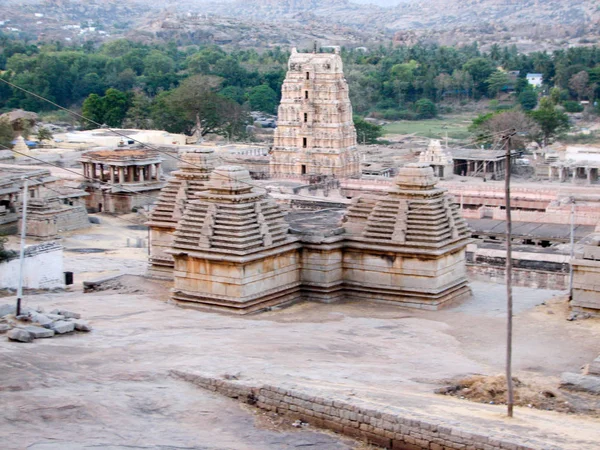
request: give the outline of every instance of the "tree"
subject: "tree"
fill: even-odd
[[[541,142],[545,147],[551,138],[562,132],[566,131],[570,128],[568,116],[564,112],[557,110],[555,106],[549,98],[543,98],[541,102],[538,110],[530,112],[530,116],[537,122],[541,130]]]
[[[96,94],[90,94],[83,103],[82,110],[82,114],[85,118],[90,120],[83,120],[82,124],[84,128],[89,129],[96,128],[98,124],[102,125],[104,122],[104,105],[102,99],[103,98]]]
[[[529,90],[525,90],[519,94],[518,99],[519,103],[523,109],[523,110],[528,111],[533,110],[537,106],[538,100],[538,96],[536,92],[531,89],[527,89]]]
[[[12,148],[12,142],[14,139],[14,131],[11,125],[8,120],[0,120],[0,145],[4,147]]]
[[[494,66],[490,61],[481,57],[471,59],[464,64],[463,69],[471,75],[474,83],[476,92],[478,96],[485,95],[487,91],[487,80],[494,71]]]
[[[36,136],[38,142],[48,141],[52,139],[53,138],[53,134],[52,133],[48,128],[44,127],[39,127]]]
[[[354,116],[354,125],[356,130],[358,143],[363,144],[376,144],[378,139],[383,136],[383,129],[381,126],[365,121],[362,117]]]
[[[271,114],[274,113],[278,103],[277,93],[272,88],[264,84],[250,89],[247,95],[248,101],[251,109]]]
[[[240,137],[245,134],[245,126],[250,123],[249,114],[237,103],[216,93],[222,79],[216,77],[203,75],[197,75],[186,79],[179,87],[161,97],[159,105],[161,109],[154,108],[153,118],[158,126],[163,126],[167,131],[191,133],[196,132],[201,137],[213,133],[231,138]]]
[[[415,110],[419,117],[423,119],[428,119],[436,117],[437,113],[437,109],[435,105],[431,100],[427,99],[419,99],[415,104]]]
[[[517,133],[510,140],[511,149],[524,149],[528,143],[538,138],[540,134],[540,129],[536,122],[523,112],[519,110],[512,110],[496,113],[488,114],[484,116],[480,116],[476,126],[471,127],[471,131],[475,131],[477,143],[483,144],[494,145],[498,143],[503,135],[514,129]]]
[[[488,86],[488,95],[492,97],[496,97],[500,91],[504,89],[510,84],[510,80],[508,76],[505,72],[499,71],[497,70],[490,75],[487,79],[486,82]]]
[[[139,90],[133,94],[131,105],[127,111],[125,118],[122,125],[127,128],[144,129],[152,129],[152,123],[151,117],[152,107],[152,102],[149,97]]]
[[[589,86],[589,76],[587,71],[582,71],[572,76],[569,80],[569,88],[576,93],[578,101],[588,96],[590,91]]]

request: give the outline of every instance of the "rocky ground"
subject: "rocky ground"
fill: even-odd
[[[27,295],[24,306],[50,311],[56,308],[79,312],[93,327],[92,331],[19,344],[0,337],[0,428],[4,448],[153,448],[278,449],[292,448],[349,449],[359,444],[303,428],[297,432],[244,410],[239,405],[168,377],[171,370],[205,372],[275,384],[282,382],[404,407],[428,414],[489,422],[495,428],[536,435],[568,449],[591,448],[600,440],[599,419],[518,407],[515,422],[502,421],[503,407],[484,405],[434,394],[435,389],[448,385],[448,380],[478,375],[497,375],[503,373],[505,316],[503,285],[472,282],[473,299],[443,311],[414,311],[374,303],[302,304],[249,317],[236,317],[182,309],[168,302],[169,286],[134,275],[123,276],[110,290],[82,295],[81,281],[111,274],[143,271],[145,248],[126,248],[126,237],[144,236],[144,230],[129,230],[130,222],[108,217],[98,227],[64,238],[67,248],[97,248],[107,250],[102,255],[65,251],[66,267],[77,268],[76,285],[64,292]],[[560,292],[515,288],[515,375],[525,383],[543,383],[557,390],[562,372],[575,372],[598,356],[599,319],[568,321],[568,309]],[[1,303],[10,303],[15,297],[5,297]]]

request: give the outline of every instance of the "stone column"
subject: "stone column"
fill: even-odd
[[[119,179],[119,183],[122,184],[125,182],[124,169],[124,167],[118,167]]]
[[[139,182],[143,183],[144,181],[145,183],[145,166],[143,166],[137,168],[139,173]]]
[[[92,163],[91,167],[92,169],[91,177],[94,179],[97,179],[97,170],[96,163]]]
[[[590,167],[588,166],[586,166],[585,171],[586,169],[587,180],[587,184],[590,185],[592,184],[592,171]]]
[[[155,177],[156,175],[156,180],[160,180],[161,174],[161,164],[159,163],[157,163],[155,164],[156,170]]]
[[[563,167],[558,167],[558,172],[559,182],[564,182],[565,180],[565,172],[564,174],[565,168]]]
[[[115,167],[111,165],[109,165],[110,181],[111,184],[115,184]]]
[[[575,184],[577,180],[578,171],[578,167],[575,167],[572,172],[572,180],[571,180],[573,184]]]

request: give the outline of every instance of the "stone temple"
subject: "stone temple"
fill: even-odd
[[[288,71],[282,87],[282,97],[278,112],[278,125],[274,135],[274,143],[270,163],[271,178],[278,178],[308,176],[332,176],[338,178],[358,177],[360,173],[359,155],[356,150],[356,132],[354,126],[348,86],[343,73],[343,64],[338,50],[334,53],[300,53],[293,49],[288,64]]]
[[[385,195],[358,197],[341,222],[339,216],[325,227],[308,229],[298,225],[264,190],[253,183],[247,170],[239,166],[219,166],[211,173],[210,178],[187,202],[181,218],[164,227],[163,234],[175,229],[170,238],[163,237],[161,247],[152,246],[151,265],[157,251],[172,257],[174,285],[172,300],[183,306],[245,314],[302,300],[329,302],[339,300],[374,300],[412,307],[434,309],[470,295],[466,277],[465,252],[469,237],[467,226],[452,198],[442,189],[436,187],[437,181],[429,164],[415,163],[401,168],[393,189]],[[163,277],[171,268],[165,264],[160,268]],[[155,212],[152,222],[160,220]]]

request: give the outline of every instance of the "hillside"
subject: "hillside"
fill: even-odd
[[[13,6],[0,13],[0,24],[3,32],[18,33],[32,38],[65,40],[73,42],[100,41],[125,36],[145,41],[172,39],[182,45],[211,43],[238,45],[244,47],[261,47],[277,45],[309,45],[314,39],[322,43],[353,46],[375,45],[393,40],[399,44],[412,44],[418,41],[435,42],[451,45],[469,44],[477,40],[483,48],[494,43],[516,45],[522,51],[559,48],[571,45],[597,43],[600,32],[600,7],[597,0],[440,0],[406,0],[387,7],[345,0],[234,0],[230,2],[198,0],[148,3],[140,0],[7,0]]]

